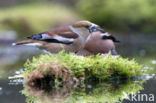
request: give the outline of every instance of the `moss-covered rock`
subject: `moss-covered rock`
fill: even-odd
[[[107,80],[110,78],[118,76],[129,78],[139,76],[145,75],[147,72],[147,70],[143,70],[143,66],[139,64],[134,60],[129,60],[120,56],[113,56],[109,55],[105,56],[99,55],[83,57],[81,56],[75,56],[77,55],[71,53],[67,54],[63,52],[58,53],[60,54],[50,54],[42,55],[37,58],[34,58],[30,61],[29,59],[24,65],[26,69],[23,73],[25,78],[27,82],[32,82],[33,78],[41,78],[47,75],[49,75],[54,79],[61,79],[62,82],[66,82],[72,79],[73,80],[83,80],[90,79],[103,80]]]

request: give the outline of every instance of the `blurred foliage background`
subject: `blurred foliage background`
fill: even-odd
[[[109,29],[118,30],[116,31],[125,32],[134,32],[151,33],[155,33],[156,31],[155,29],[156,25],[156,1],[154,0],[80,0],[78,4],[79,8],[80,14],[84,16],[85,18],[95,22],[96,23]]]
[[[19,35],[29,35],[41,32],[52,28],[61,25],[69,24],[77,20],[86,19],[98,24],[104,28],[108,30],[113,32],[129,34],[130,33],[139,33],[152,34],[156,33],[156,28],[155,30],[156,24],[156,1],[154,0],[99,0],[43,0],[3,0],[1,1],[0,2],[0,30],[12,30],[16,31]]]
[[[13,0],[13,1],[17,1],[17,6],[16,4],[15,6],[14,2],[12,4],[4,6],[1,7],[4,7],[0,9],[0,29],[3,30],[12,30],[16,31],[19,35],[19,36],[26,35],[30,35],[48,30],[60,25],[64,25],[68,23],[70,23],[78,19],[78,16],[73,12],[71,8],[64,5],[60,4],[56,2],[49,2],[45,0],[44,2],[40,0],[33,0],[31,1],[29,0],[28,1],[24,0],[23,1],[21,4],[18,4],[21,1],[17,0]]]

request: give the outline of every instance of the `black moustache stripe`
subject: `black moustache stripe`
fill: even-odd
[[[121,42],[114,37],[110,35],[110,36],[105,35],[101,37],[103,38],[101,39],[106,39],[104,40],[108,39],[112,40],[114,42],[119,42],[117,43]]]

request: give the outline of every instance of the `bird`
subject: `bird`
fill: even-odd
[[[94,25],[94,28],[90,29],[90,34],[87,38],[85,42],[85,44],[84,49],[81,50],[76,54],[86,56],[100,54],[105,54],[118,55],[117,51],[116,50],[115,43],[119,43],[120,41],[118,40],[112,35],[107,32],[103,29],[101,27],[97,26],[95,27]]]
[[[81,20],[83,21],[78,21],[74,23],[71,25],[64,26],[58,27],[48,31],[42,32],[31,36],[25,37],[27,38],[23,40],[12,44],[13,45],[20,45],[33,46],[43,50],[45,50],[51,53],[57,53],[62,50],[64,50],[66,52],[74,52],[74,53],[79,51],[80,50],[84,48],[86,39],[87,39],[90,34],[93,30],[91,30],[99,26],[91,22],[86,20]]]

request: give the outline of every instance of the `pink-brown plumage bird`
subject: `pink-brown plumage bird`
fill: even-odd
[[[96,25],[88,21],[79,21],[72,24],[73,25],[59,27],[52,30],[43,32],[32,36],[27,37],[27,39],[20,41],[16,43],[13,43],[13,45],[21,45],[34,46],[39,48],[42,49],[46,50],[52,53],[56,53],[62,50],[65,50],[67,52],[76,52],[83,48],[84,48],[85,42],[85,41],[90,33],[89,32],[89,27],[93,26],[97,26]]]
[[[98,26],[96,27],[95,27],[91,29],[90,30],[90,34],[87,38],[85,42],[85,44],[84,49],[81,50],[76,54],[81,55],[85,55],[83,56],[89,55],[104,54],[108,54],[117,55],[117,52],[115,46],[115,42],[121,42],[118,40],[113,36],[109,34],[109,33],[102,29]]]
[[[65,52],[73,52],[78,54],[79,55],[92,55],[100,53],[102,54],[106,54],[110,52],[112,53],[110,54],[116,54],[115,46],[114,42],[119,42],[116,38],[106,32],[97,25],[88,21],[79,21],[72,24],[73,25],[59,27],[52,30],[43,32],[32,36],[27,37],[27,39],[23,40],[13,44],[14,45],[21,45],[34,46],[44,50],[46,50],[52,53],[57,53],[62,50],[65,50]]]

